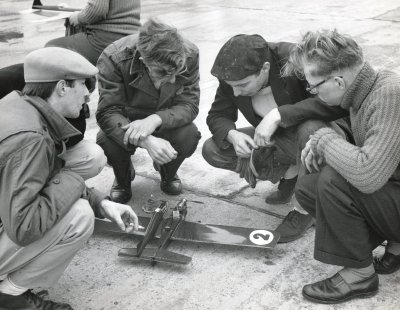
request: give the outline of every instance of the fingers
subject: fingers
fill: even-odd
[[[132,229],[134,230],[138,230],[139,228],[139,223],[137,215],[133,211],[133,210],[129,208],[127,212],[128,212],[129,219],[129,223],[127,229],[129,230],[128,232],[132,231]]]

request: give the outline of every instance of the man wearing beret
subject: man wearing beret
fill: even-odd
[[[115,178],[110,195],[112,200],[118,202],[127,202],[132,198],[131,183],[135,175],[131,157],[138,147],[146,149],[161,177],[160,187],[165,194],[176,195],[181,193],[182,185],[177,172],[184,159],[192,155],[201,136],[193,122],[199,111],[199,59],[197,47],[179,34],[175,28],[151,19],[139,29],[139,33],[121,39],[108,46],[101,55],[97,65],[99,69],[99,103],[96,117],[101,130],[97,137],[97,143],[103,148],[109,163],[113,167]]]
[[[219,81],[219,86],[207,118],[207,123],[213,136],[203,144],[203,156],[212,166],[239,172],[241,177],[245,178],[253,188],[256,184],[256,172],[252,165],[256,156],[258,162],[270,165],[264,178],[276,183],[280,179],[278,190],[265,198],[268,204],[280,204],[288,202],[292,196],[301,164],[300,159],[300,152],[311,134],[321,127],[334,126],[340,130],[335,123],[326,123],[342,117],[348,113],[337,107],[330,107],[322,104],[320,100],[309,95],[305,82],[295,77],[282,77],[280,73],[294,44],[281,42],[277,43],[266,42],[260,35],[235,35],[224,44],[217,56],[211,72]],[[288,242],[298,239],[313,223],[312,217],[302,210],[292,210],[277,229],[281,236],[280,242]],[[237,129],[235,124],[239,110],[252,126]]]
[[[50,287],[54,285],[79,249],[83,247],[93,230],[94,216],[105,217],[115,222],[124,230],[130,230],[138,227],[137,217],[129,206],[118,204],[108,200],[107,196],[93,189],[86,188],[84,180],[86,170],[76,163],[74,152],[66,152],[65,141],[80,133],[65,118],[76,118],[89,93],[84,80],[95,75],[99,71],[82,56],[74,52],[63,48],[51,47],[29,53],[24,62],[24,75],[26,84],[22,92],[13,91],[0,101],[0,256],[0,305],[6,309],[73,309],[67,304],[62,304],[43,299],[30,290],[37,287]]]

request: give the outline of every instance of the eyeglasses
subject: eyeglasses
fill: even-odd
[[[337,76],[330,76],[318,83],[313,85],[310,85],[307,81],[307,84],[306,91],[310,92],[312,94],[317,94],[318,92],[317,86],[318,87],[320,86],[329,80],[336,77]],[[339,76],[337,77],[343,78],[343,76]]]

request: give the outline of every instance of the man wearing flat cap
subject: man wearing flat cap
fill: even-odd
[[[108,46],[101,55],[97,64],[99,71],[99,102],[96,118],[101,129],[97,137],[97,143],[103,148],[109,163],[113,168],[115,178],[110,195],[112,200],[118,202],[128,202],[132,196],[131,183],[135,175],[131,159],[137,148],[142,148],[147,151],[161,177],[160,187],[163,192],[170,195],[179,195],[182,190],[182,184],[177,172],[183,161],[194,153],[201,135],[193,122],[199,112],[199,61],[198,48],[192,43],[181,36],[175,28],[150,18],[139,30],[139,34],[134,34],[121,39]]]
[[[266,197],[267,204],[282,204],[291,200],[301,165],[300,152],[311,134],[321,127],[334,126],[340,131],[337,125],[329,122],[347,115],[346,111],[339,108],[323,105],[320,100],[311,96],[307,91],[306,82],[295,77],[282,77],[280,73],[294,44],[282,42],[278,43],[267,42],[259,35],[247,35],[241,34],[233,37],[224,44],[217,56],[211,72],[219,81],[219,86],[207,118],[207,123],[213,136],[203,144],[203,156],[212,166],[237,172],[254,188],[256,184],[256,179],[269,180],[274,183],[280,180],[278,190]],[[280,242],[289,242],[298,239],[313,223],[312,217],[303,210],[292,210],[277,229],[281,236]],[[235,128],[239,110],[252,126],[244,128]],[[259,163],[263,167],[257,167]]]
[[[84,80],[96,75],[98,70],[82,56],[70,50],[54,47],[36,50],[27,55],[24,64],[24,76],[26,84],[22,92],[14,91],[0,100],[0,269],[0,304],[3,309],[73,309],[67,304],[62,304],[43,299],[30,290],[37,287],[50,287],[55,284],[79,249],[83,247],[93,230],[94,216],[105,217],[117,223],[124,230],[138,229],[137,217],[130,207],[109,201],[106,195],[85,186],[85,169],[77,162],[73,152],[68,154],[65,146],[66,140],[80,133],[65,118],[76,118],[89,93]]]

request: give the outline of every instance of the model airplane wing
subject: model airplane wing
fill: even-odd
[[[67,6],[61,4],[57,5],[43,5],[41,2],[41,0],[34,0],[32,5],[32,9],[45,10],[55,11],[68,12],[72,12],[79,11],[82,9],[76,8],[71,8]]]

